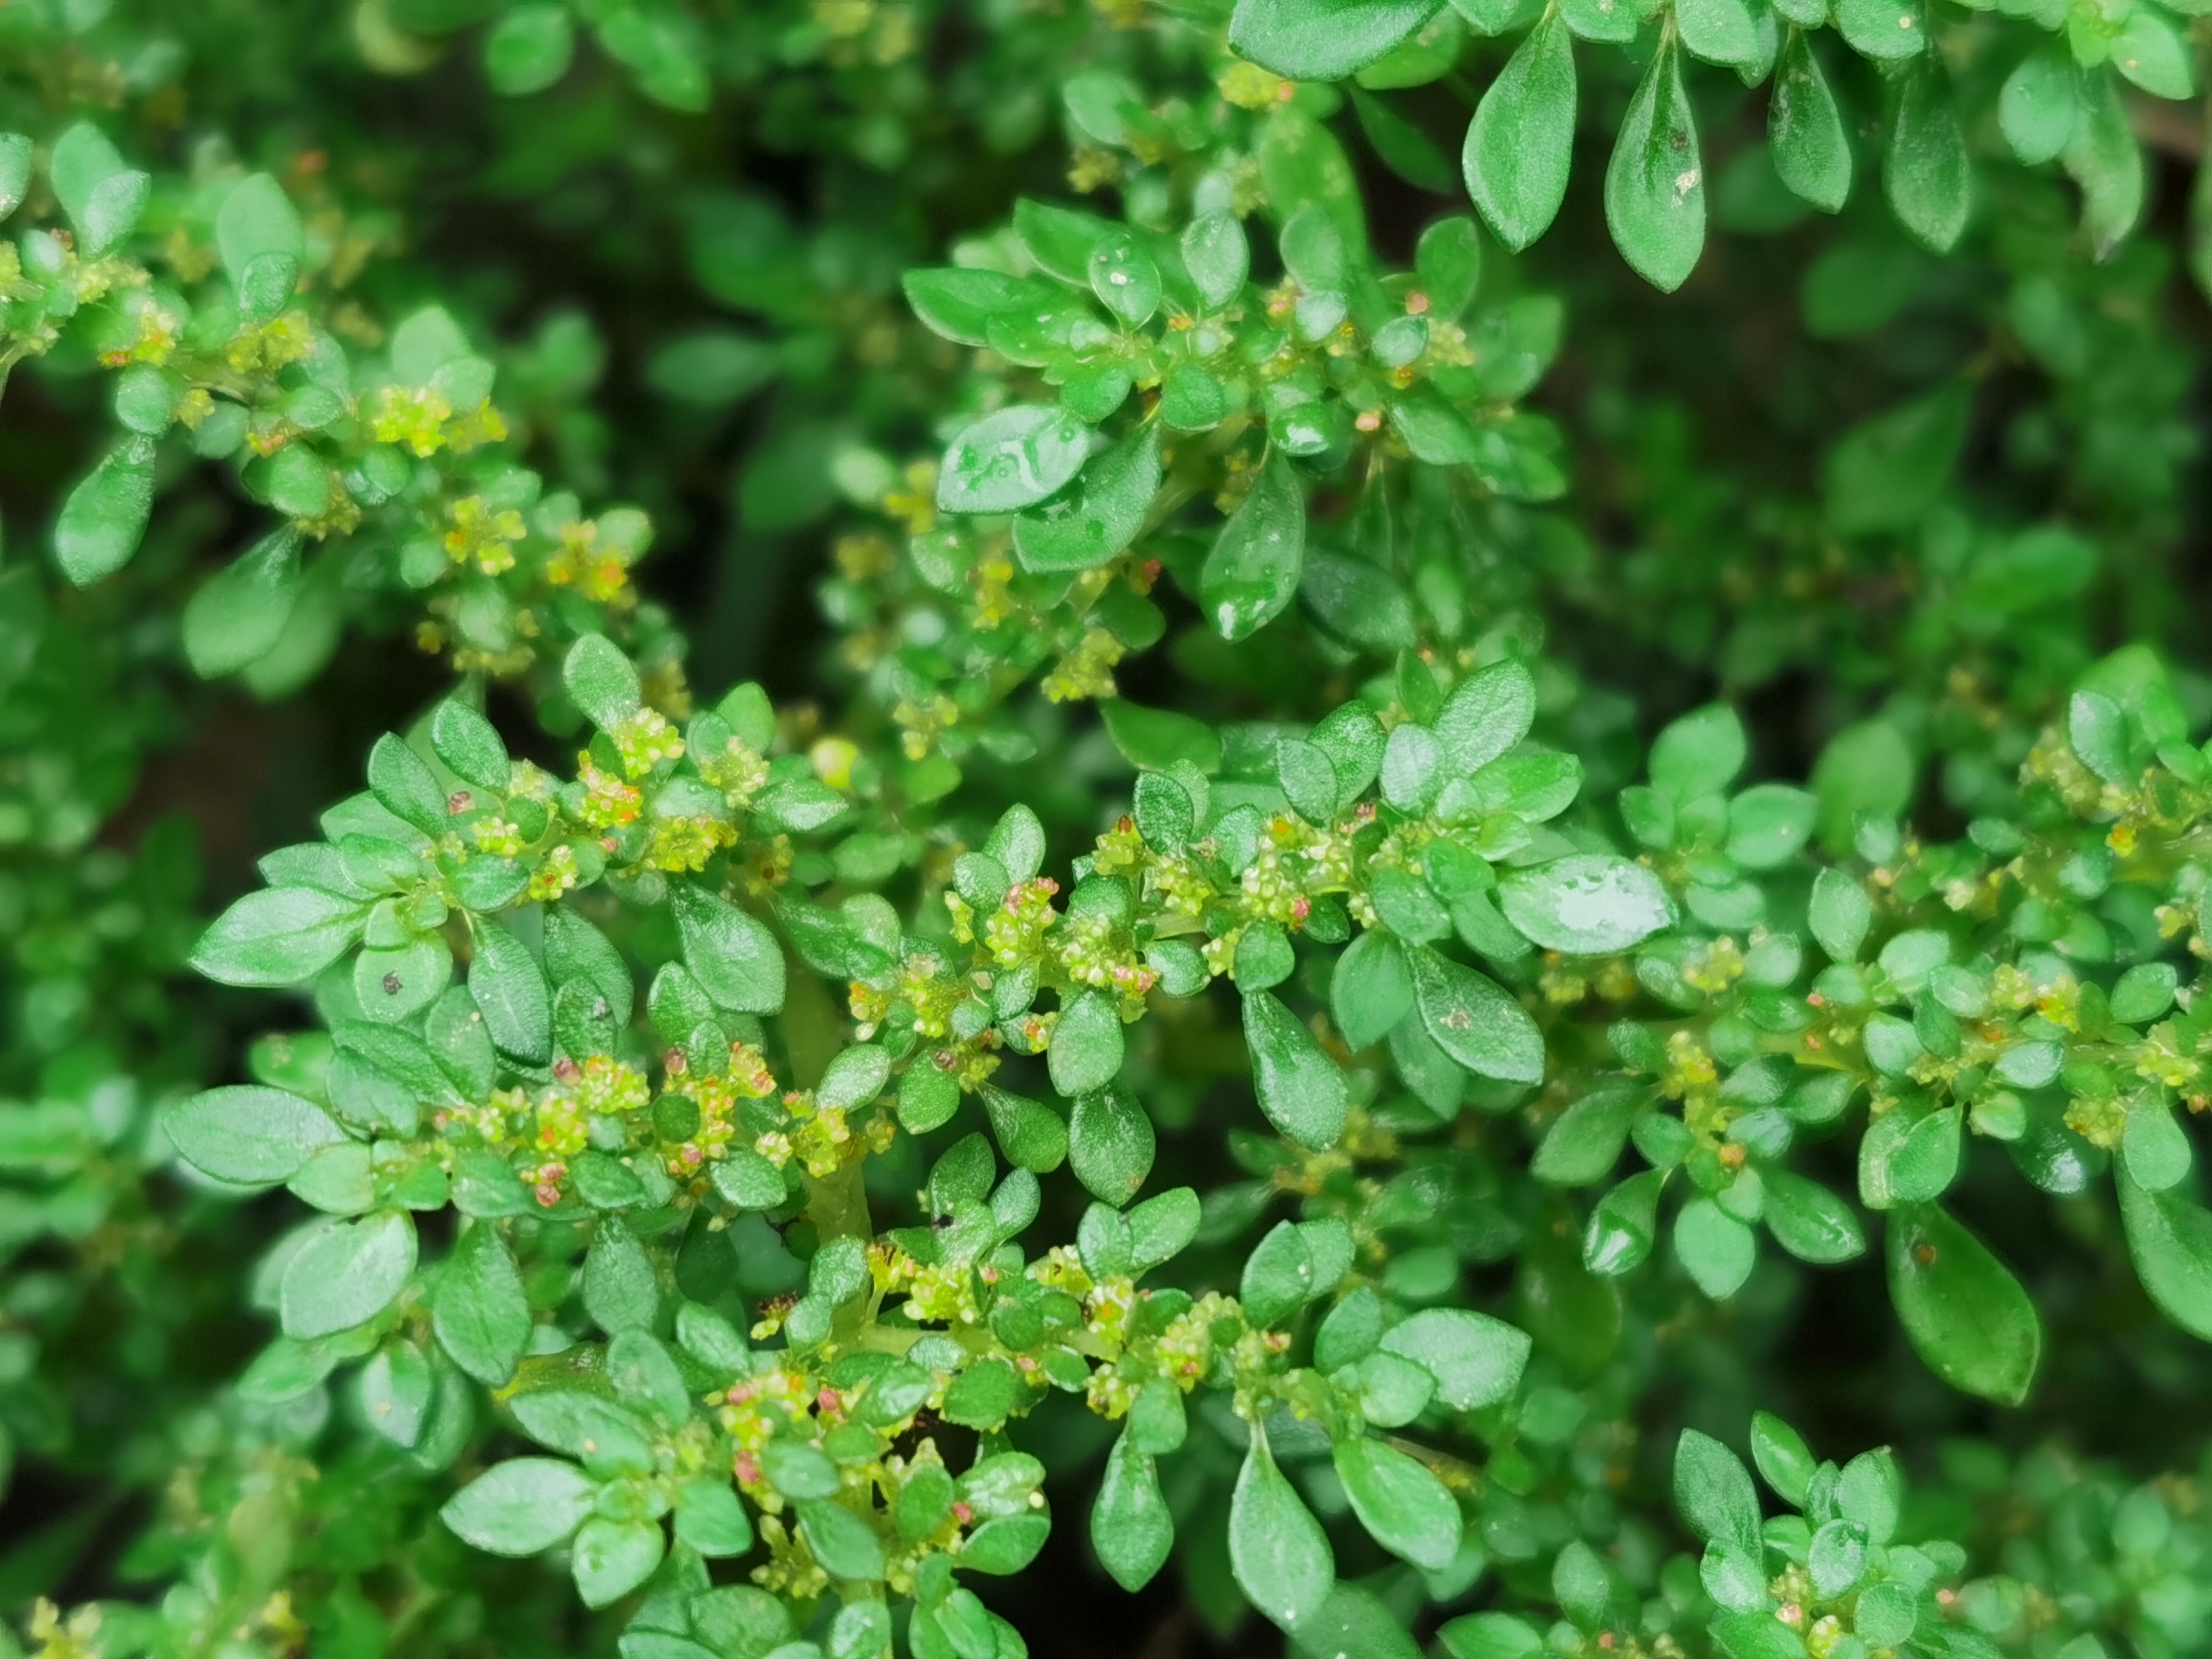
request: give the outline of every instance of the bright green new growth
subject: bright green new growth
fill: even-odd
[[[1002,12],[931,0],[229,7],[182,18],[130,0],[0,16],[0,1474],[17,1543],[0,1557],[0,1656],[617,1653],[623,1659],[989,1659],[1215,1641],[1324,1659],[2160,1659],[2212,1650],[2202,1413],[2212,1332],[2212,1222],[2193,1164],[2211,1056],[2212,698],[2186,512],[2205,482],[2195,405],[2212,187],[2160,207],[2201,40],[2185,10],[1750,0],[1123,0]]]

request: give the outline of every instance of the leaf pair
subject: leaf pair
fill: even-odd
[[[1571,33],[1564,14],[1554,9],[1525,39],[1479,105],[1462,157],[1469,192],[1494,234],[1516,252],[1533,243],[1553,221],[1563,200],[1571,167],[1577,88]],[[1670,30],[1644,75],[1619,133],[1605,180],[1606,214],[1614,241],[1631,266],[1655,286],[1670,293],[1686,279],[1702,250],[1705,233],[1704,171],[1694,119],[1681,78],[1680,47]]]

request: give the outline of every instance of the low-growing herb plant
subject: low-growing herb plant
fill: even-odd
[[[2212,1227],[2192,1166],[2212,1057],[2212,667],[2195,626],[2209,189],[2183,180],[2201,32],[2189,7],[1740,0],[1100,0],[1049,8],[914,0],[363,0],[351,6],[0,5],[0,993],[1,1652],[42,1658],[614,1653],[624,1659],[953,1659],[1284,1649],[1315,1659],[2167,1659],[2212,1650],[2212,1530],[2203,1494]]]

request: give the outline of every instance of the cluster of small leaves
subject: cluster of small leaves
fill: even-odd
[[[1057,402],[1024,402],[1004,369],[976,388],[991,411],[957,426],[934,474],[919,466],[888,501],[906,520],[909,593],[870,592],[892,556],[878,538],[854,538],[841,552],[851,573],[826,595],[838,621],[854,632],[847,659],[869,673],[913,756],[1022,757],[1024,736],[991,715],[1009,693],[1042,669],[1042,691],[1054,701],[1113,696],[1115,665],[1162,640],[1168,621],[1151,592],[1164,572],[1233,644],[1275,620],[1301,598],[1347,648],[1391,656],[1455,627],[1460,608],[1448,588],[1431,588],[1423,618],[1388,547],[1335,550],[1347,526],[1314,521],[1309,497],[1348,477],[1387,514],[1391,474],[1414,460],[1445,470],[1446,488],[1480,499],[1540,501],[1564,489],[1553,426],[1513,406],[1539,380],[1558,341],[1559,307],[1539,295],[1477,308],[1480,246],[1471,221],[1445,218],[1424,234],[1413,271],[1380,277],[1328,207],[1280,204],[1282,278],[1270,286],[1253,283],[1248,234],[1229,204],[1211,209],[1172,237],[1036,203],[1018,204],[1009,234],[964,248],[965,265],[908,274],[906,290],[921,319],[941,336],[1032,372]],[[891,652],[881,611],[919,602],[950,611],[949,626],[930,641]],[[1207,500],[1228,510],[1211,538],[1183,523],[1188,504]]]
[[[797,230],[719,178],[684,208],[692,277],[770,329],[677,334],[645,378],[688,410],[783,383],[742,467],[739,515],[752,530],[811,522],[833,494],[904,521],[896,554],[872,532],[822,590],[867,695],[827,737],[753,685],[695,714],[680,640],[626,585],[643,516],[549,494],[491,404],[488,361],[444,309],[388,337],[340,298],[357,240],[335,210],[217,162],[159,179],[127,167],[100,126],[0,143],[15,258],[0,348],[63,383],[119,368],[123,437],[64,504],[52,550],[73,581],[133,586],[187,449],[286,522],[180,609],[182,648],[265,696],[294,688],[330,656],[354,593],[419,594],[421,639],[468,678],[370,756],[367,792],[264,863],[194,964],[217,981],[310,994],[321,1029],[264,1038],[252,1080],[158,1103],[207,1066],[157,1015],[159,1055],[126,1069],[98,1040],[159,1004],[188,885],[174,849],[149,842],[136,872],[76,854],[161,720],[72,753],[52,690],[84,652],[43,621],[0,617],[0,703],[33,763],[0,773],[36,848],[23,903],[35,1106],[6,1109],[7,1248],[79,1249],[75,1285],[50,1272],[10,1289],[0,1335],[8,1426],[61,1416],[80,1364],[141,1389],[133,1471],[180,1469],[131,1578],[174,1577],[157,1611],[121,1604],[33,1615],[48,1654],[467,1644],[514,1583],[556,1623],[568,1583],[629,1659],[1018,1659],[1024,1637],[959,1576],[1030,1570],[1051,1536],[1047,1478],[1102,1454],[1091,1553],[1130,1589],[1178,1558],[1206,1620],[1258,1610],[1306,1654],[2154,1652],[2202,1642],[2194,1486],[1948,1449],[1940,1527],[1906,1509],[1886,1449],[1819,1465],[1784,1426],[1753,1418],[1754,1461],[1799,1515],[1763,1522],[1749,1474],[1692,1431],[1674,1488],[1704,1566],[1666,1553],[1665,1480],[1636,1460],[1680,1397],[1722,1428],[1792,1386],[1768,1357],[1802,1274],[1861,1257],[1878,1218],[1890,1297],[1923,1371],[1877,1372],[1929,1423],[1929,1376],[2012,1408],[2027,1401],[2062,1303],[2039,1307],[1984,1238],[2008,1161],[2069,1218],[2068,1259],[2126,1254],[2149,1304],[2212,1341],[2212,1215],[2195,1200],[2188,1117],[2203,1108],[2203,684],[2138,647],[2092,665],[2100,577],[2124,580],[2163,558],[2188,358],[2155,320],[2154,245],[2085,276],[2048,198],[2002,196],[1994,257],[2013,275],[1990,346],[1844,434],[1824,465],[1825,501],[1760,482],[1751,514],[1726,489],[1665,493],[1668,412],[1649,420],[1639,531],[1708,541],[1643,564],[1651,615],[1592,581],[1603,509],[1528,510],[1566,489],[1566,425],[1521,409],[1559,345],[1563,308],[1483,252],[1466,217],[1437,219],[1384,274],[1349,151],[1434,192],[1433,86],[1474,104],[1466,179],[1491,233],[1517,253],[1550,223],[1576,123],[1574,38],[1627,46],[1640,77],[1607,174],[1607,217],[1630,262],[1671,289],[1705,237],[1688,59],[1772,80],[1768,150],[1731,170],[1832,213],[1846,206],[1855,140],[1816,54],[1824,13],[1246,1],[1168,15],[1119,3],[988,29],[938,87],[952,9],[379,1],[349,47],[383,74],[426,70],[434,38],[479,27],[499,91],[599,98],[589,74],[563,83],[579,25],[665,110],[736,93],[762,131],[928,194],[944,136],[1017,148],[1057,93],[1078,191],[1121,196],[1118,214],[1002,196],[1012,225],[909,276],[898,313],[872,205]],[[1837,83],[1881,97],[1886,195],[1925,249],[1958,244],[1969,204],[1966,134],[2059,161],[2104,255],[2138,217],[2143,169],[2114,78],[2187,91],[2177,27],[2149,5],[1982,22],[1839,9]],[[157,1263],[168,1245],[143,1163],[177,1151],[194,1226],[237,1237],[233,1200],[282,1184],[317,1214],[265,1252],[249,1299],[280,1332],[219,1403],[219,1422],[155,1395],[159,1353],[48,1357],[15,1328],[50,1330],[118,1253],[172,1334],[205,1317]],[[1860,704],[1805,787],[1743,779],[1752,742],[1716,705],[1665,726],[1635,773],[1631,716],[1600,659],[1615,641],[1663,636],[1687,660],[1680,616],[1806,611],[1791,649]],[[1969,440],[1992,363],[2023,356],[2054,389],[2007,434],[2022,471],[2069,447],[2068,514],[2022,526],[1971,500]],[[561,741],[589,723],[574,777],[518,763],[482,682],[534,672],[541,724]],[[1202,1194],[1170,1180],[1194,1127],[1255,1107],[1228,1150],[1247,1178]],[[1875,329],[1903,302],[1849,259],[1820,278],[1838,337]],[[126,73],[71,45],[40,65],[117,100],[163,83],[149,54]],[[1145,708],[1115,696],[1116,666],[1182,630],[1164,652],[1188,699]],[[1456,81],[1468,37],[1530,29],[1485,94]],[[100,36],[99,8],[0,24],[0,41]],[[1916,774],[1938,758],[1948,844],[1915,835]],[[1808,584],[1748,595],[1732,558],[1775,550]],[[1546,635],[1562,589],[1601,623],[1583,642]],[[1062,887],[1042,872],[1063,832],[1096,840]]]
[[[1638,67],[1638,80],[1615,137],[1602,188],[1606,220],[1624,259],[1650,284],[1670,292],[1685,282],[1705,247],[1706,169],[1683,68],[1689,59],[1733,70],[1747,87],[1769,84],[1767,143],[1772,173],[1792,194],[1826,214],[1841,210],[1855,183],[1853,128],[1815,45],[1825,26],[1872,70],[1882,106],[1881,188],[1898,223],[1921,246],[1942,254],[1957,244],[1973,206],[1973,168],[1938,19],[1930,7],[1869,0],[1768,5],[1729,0],[1645,6],[1424,0],[1238,0],[1229,31],[1235,49],[1267,69],[1303,81],[1361,76],[1372,88],[1420,85],[1452,73],[1472,36],[1520,36],[1511,57],[1483,93],[1467,133],[1462,164],[1468,192],[1494,234],[1516,252],[1538,240],[1556,218],[1569,182],[1577,111],[1577,42],[1620,47]],[[1996,94],[1996,116],[2013,157],[2031,167],[2058,161],[2082,189],[2084,230],[2099,253],[2109,252],[2136,224],[2144,197],[2145,163],[2124,110],[2124,85],[2172,100],[2195,94],[2196,64],[2185,34],[2188,10],[2145,3],[2094,12],[2014,9],[2003,52],[2016,64]]]
[[[522,1555],[564,1543],[587,1605],[623,1597],[663,1563],[662,1514],[699,1556],[747,1553],[757,1537],[728,1480],[761,1505],[764,1584],[806,1601],[830,1585],[889,1583],[933,1618],[965,1617],[947,1571],[1015,1571],[1042,1545],[1034,1460],[985,1459],[953,1483],[933,1448],[896,1455],[921,1412],[992,1434],[1056,1385],[1127,1425],[1093,1527],[1103,1559],[1133,1588],[1158,1570],[1174,1532],[1151,1466],[1183,1441],[1182,1393],[1202,1382],[1231,1389],[1246,1420],[1285,1410],[1325,1426],[1361,1522],[1387,1547],[1437,1571],[1457,1553],[1457,1504],[1419,1462],[1364,1437],[1438,1407],[1464,1413],[1503,1401],[1526,1361],[1528,1339],[1501,1322],[1463,1310],[1392,1310],[1371,1291],[1344,1301],[1315,1336],[1315,1370],[1285,1370],[1289,1336],[1268,1330],[1335,1290],[1353,1263],[1353,1231],[1333,1217],[1278,1226],[1245,1264],[1241,1304],[1133,1285],[1190,1243],[1201,1209],[1188,1188],[1129,1204],[1150,1170],[1152,1129],[1121,1088],[1120,1011],[1065,980],[1048,1057],[1073,1117],[982,1082],[980,1096],[1009,1176],[979,1133],[953,1141],[927,1177],[928,1224],[871,1237],[860,1182],[868,1152],[947,1126],[960,1105],[961,1059],[919,1039],[981,1037],[929,956],[898,945],[888,908],[775,911],[803,961],[856,971],[855,1001],[875,995],[871,967],[904,962],[898,993],[808,1090],[779,1093],[759,1046],[786,1000],[782,947],[724,891],[743,890],[750,830],[696,862],[654,858],[667,824],[723,823],[734,792],[781,826],[843,805],[807,776],[777,780],[766,704],[748,687],[681,737],[641,704],[635,670],[596,635],[570,650],[568,691],[602,728],[581,783],[532,793],[487,722],[449,702],[428,723],[431,763],[390,737],[370,757],[371,793],[328,816],[332,842],[270,855],[274,887],[234,904],[195,951],[201,970],[236,983],[289,984],[317,976],[330,1036],[273,1038],[256,1051],[259,1084],[203,1092],[166,1118],[167,1134],[203,1176],[251,1188],[278,1181],[333,1219],[295,1232],[268,1264],[283,1333],[239,1385],[272,1407],[299,1398],[356,1359],[369,1420],[430,1468],[448,1464],[472,1413],[442,1403],[464,1376],[494,1387],[532,1438],[585,1464],[521,1459],[491,1469],[447,1507],[447,1523],[477,1546]],[[753,1329],[787,1346],[751,1351],[723,1314],[687,1301],[674,1313],[678,1353],[656,1340],[665,1279],[685,1283],[685,1254],[748,1212],[817,1231],[799,1295]],[[1316,1612],[1331,1583],[1323,1534],[1272,1463],[1265,1429],[1253,1433],[1229,1525],[1239,1583],[1285,1627]],[[1235,945],[1263,1110],[1309,1147],[1325,1150],[1344,1129],[1345,1082],[1264,983],[1289,945],[1276,924]],[[658,1091],[629,1032],[635,987],[620,951],[544,875],[556,850],[633,907],[672,909],[683,960],[662,967],[646,1003],[665,1051]],[[1528,1074],[1538,1061],[1526,1018],[1477,975],[1425,954],[1417,960],[1429,1027],[1483,1068]],[[1505,664],[1438,714],[1478,763],[1525,727],[1533,694],[1524,671]],[[1097,1198],[1069,1250],[1029,1263],[1014,1239],[1039,1213],[1041,1176],[1068,1161]],[[1034,818],[1014,814],[961,871],[965,892],[1032,884],[1043,840]],[[476,1223],[446,1262],[422,1268],[412,1214],[452,1204]],[[1381,726],[1350,710],[1348,765],[1385,763]],[[1504,839],[1510,792],[1486,813],[1473,798],[1459,815]],[[1102,889],[1078,885],[1069,928],[1105,917]],[[561,1319],[569,1297],[610,1341],[602,1352]],[[580,1271],[539,1260],[590,1231]],[[455,920],[471,951],[465,985],[450,986]],[[850,1640],[873,1652],[884,1632],[854,1613]],[[998,983],[1039,982],[1000,948]],[[615,1404],[572,1387],[583,1376],[607,1378]],[[500,1224],[538,1247],[520,1267]],[[1222,838],[1257,833],[1250,805]],[[560,1298],[540,1321],[531,1286]],[[1188,942],[1178,972],[1206,972]],[[758,1233],[763,1256],[798,1265]]]
[[[0,373],[27,356],[82,353],[115,374],[112,409],[122,434],[67,498],[53,528],[55,556],[68,580],[82,586],[111,577],[134,556],[153,511],[164,444],[234,465],[245,490],[284,521],[206,582],[182,616],[185,657],[204,678],[242,672],[262,696],[281,695],[313,674],[334,647],[353,588],[422,593],[424,647],[450,647],[463,671],[513,677],[539,662],[542,640],[562,644],[637,605],[628,569],[646,548],[650,526],[634,508],[586,516],[572,492],[547,492],[541,475],[518,464],[491,397],[495,372],[441,307],[426,307],[397,324],[388,337],[343,290],[368,246],[337,214],[319,215],[311,231],[290,197],[270,173],[227,174],[156,191],[94,125],[79,122],[41,153],[24,134],[0,134],[0,213],[58,208],[67,228],[28,223],[0,255]],[[665,655],[665,621],[650,610],[628,625]]]

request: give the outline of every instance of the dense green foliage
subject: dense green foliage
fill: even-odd
[[[2212,1222],[2192,1164],[2212,1087],[2212,659],[2197,619],[2212,185],[2197,186],[2194,0],[0,0],[0,1655],[984,1659],[1283,1648],[1317,1659],[2172,1659],[2212,1651]]]

